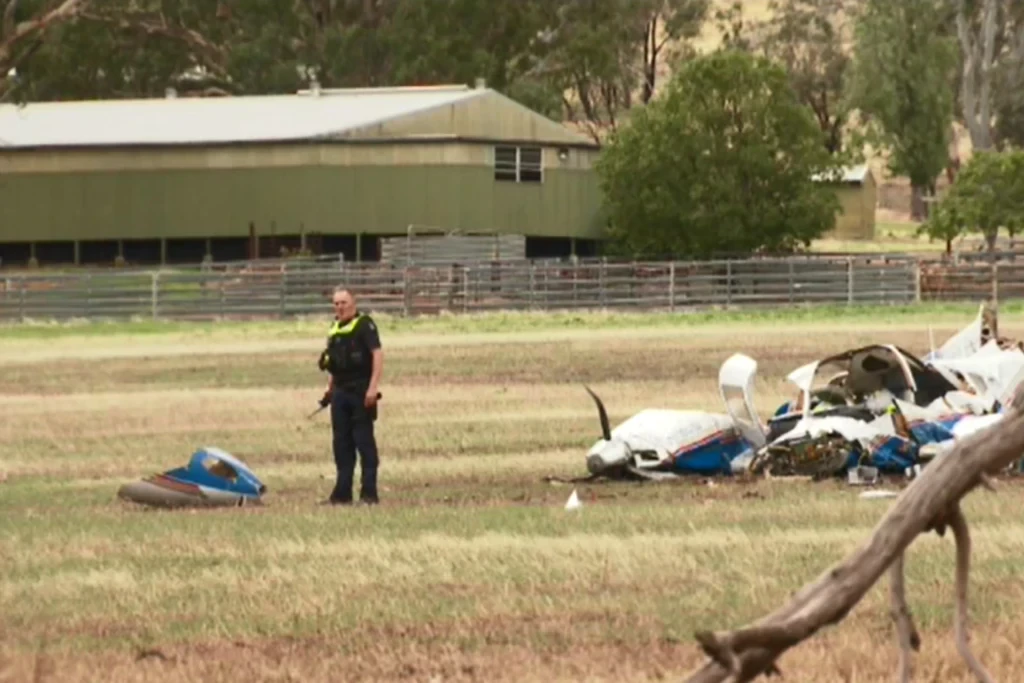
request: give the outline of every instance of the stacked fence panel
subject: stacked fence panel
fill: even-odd
[[[1024,298],[1024,263],[1018,262],[1003,262],[997,264],[994,269],[995,280],[996,284],[992,294],[993,298],[998,301],[1005,301]]]
[[[967,262],[956,263],[948,262],[933,262],[919,264],[920,295],[921,301],[953,301],[989,299],[993,293],[993,265],[985,263]]]

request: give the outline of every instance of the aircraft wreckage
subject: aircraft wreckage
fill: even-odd
[[[1024,374],[1024,349],[997,336],[995,312],[983,305],[976,320],[922,359],[893,344],[872,344],[806,364],[792,371],[786,378],[798,389],[795,400],[782,404],[765,424],[755,412],[753,390],[758,362],[742,353],[733,354],[719,369],[719,391],[726,410],[719,413],[691,410],[643,409],[612,429],[603,401],[586,387],[597,406],[602,436],[585,454],[589,476],[575,481],[601,478],[663,479],[689,475],[761,474],[821,478],[844,475],[865,466],[876,472],[902,474],[924,464],[968,434],[998,421]]]
[[[203,447],[194,452],[187,465],[149,476],[137,481],[125,484],[117,492],[118,498],[153,507],[235,507],[260,504],[267,488],[245,463],[223,450],[215,447]]]

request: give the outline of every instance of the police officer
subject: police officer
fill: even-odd
[[[378,330],[371,316],[357,311],[354,295],[343,287],[338,287],[333,293],[333,305],[336,319],[330,330],[325,351],[320,355],[319,368],[330,373],[326,391],[321,401],[322,406],[330,405],[334,456],[337,472],[336,484],[326,504],[351,504],[356,451],[360,453],[361,475],[360,503],[375,504],[379,502],[377,487],[378,455],[374,432],[383,359]]]

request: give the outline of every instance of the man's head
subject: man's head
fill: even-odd
[[[343,322],[350,320],[356,315],[356,305],[355,298],[350,291],[344,287],[340,286],[335,289],[333,296],[333,305],[335,314],[338,319]]]

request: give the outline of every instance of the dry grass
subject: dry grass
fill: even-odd
[[[579,382],[591,382],[605,398],[614,421],[650,405],[721,410],[714,386],[718,365],[736,349],[761,361],[758,404],[767,413],[788,394],[782,375],[813,356],[881,338],[923,352],[927,330],[891,319],[859,324],[803,323],[798,329],[743,323],[707,328],[651,327],[633,336],[609,330],[588,335],[564,330],[545,343],[539,330],[463,338],[383,326],[389,351],[378,441],[383,451],[382,506],[372,510],[319,508],[333,477],[326,416],[306,421],[323,382],[313,363],[319,338],[259,354],[227,334],[203,341],[203,354],[173,352],[198,342],[183,335],[76,337],[82,346],[106,353],[60,361],[13,357],[26,341],[0,341],[0,541],[0,680],[123,681],[326,681],[330,680],[491,681],[648,681],[681,676],[700,660],[691,632],[743,623],[774,606],[865,538],[887,504],[862,500],[839,484],[677,482],[653,485],[599,484],[578,487],[585,508],[572,515],[561,508],[571,488],[542,482],[543,476],[582,474],[584,450],[598,436],[596,415]],[[1004,512],[1024,500],[1024,488],[1009,482],[998,495],[974,493],[965,506],[976,530],[974,602],[975,648],[999,680],[1011,680],[1024,661],[1015,645],[1023,635],[1019,581],[1024,525]],[[179,464],[201,444],[221,445],[252,463],[271,489],[265,508],[200,511],[148,511],[114,500],[119,483]],[[788,681],[891,681],[897,653],[882,588],[874,590],[840,628],[829,630],[781,660]],[[919,680],[967,681],[951,642],[952,543],[932,537],[919,540],[908,557],[910,599],[926,640],[917,667]],[[969,314],[936,327],[939,339],[970,319]],[[78,349],[70,336],[50,348]],[[1003,334],[1022,334],[1004,317]],[[136,343],[161,352],[139,357]]]

